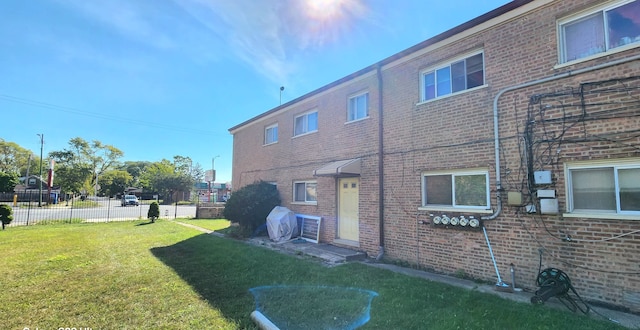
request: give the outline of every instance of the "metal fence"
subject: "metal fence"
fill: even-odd
[[[35,199],[31,198],[21,201],[17,199],[10,201],[4,201],[0,203],[10,205],[13,211],[13,220],[9,226],[15,226],[58,223],[104,222],[140,220],[147,219],[147,214],[152,200],[141,200],[139,206],[123,206],[120,199],[101,197],[74,198],[50,202],[46,199],[41,203],[37,193]],[[160,211],[160,219],[191,218],[196,218],[197,205],[180,205],[176,203],[172,205],[159,205]]]

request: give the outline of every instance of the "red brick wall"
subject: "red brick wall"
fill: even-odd
[[[496,281],[496,276],[482,231],[477,232],[437,228],[417,222],[429,221],[428,212],[418,210],[421,204],[421,173],[434,170],[480,168],[489,169],[492,196],[495,195],[495,170],[493,132],[493,100],[499,91],[508,87],[640,53],[639,48],[569,66],[554,68],[557,62],[556,19],[590,6],[594,1],[559,1],[527,15],[433,51],[384,71],[385,152],[385,248],[387,257],[407,261],[424,268],[451,274],[461,272],[475,278]],[[640,230],[640,221],[628,220],[564,218],[560,215],[544,216],[527,214],[522,207],[510,207],[506,205],[498,219],[485,223],[503,280],[510,282],[509,264],[514,263],[516,270],[516,285],[534,291],[541,248],[544,267],[556,267],[566,272],[581,295],[588,299],[640,311],[639,233],[601,242],[578,242],[607,238]],[[502,185],[508,191],[525,191],[526,168],[522,167],[521,148],[530,96],[578,88],[584,82],[623,78],[640,74],[640,62],[629,63],[505,93],[499,103]],[[487,87],[420,104],[419,71],[478,48],[484,49]],[[552,171],[556,183],[548,188],[557,190],[562,213],[565,209],[564,163],[576,160],[640,157],[640,138],[627,139],[623,144],[606,141],[581,144],[564,142],[555,160],[543,169]],[[564,138],[575,138],[586,131],[592,134],[628,131],[640,129],[640,119],[634,118],[588,121],[568,131]],[[546,111],[545,119],[562,117],[562,107],[554,113]],[[640,94],[636,89],[626,98],[637,100]],[[568,233],[574,240],[569,242],[558,239]],[[491,208],[496,209],[496,198],[492,197]]]
[[[366,232],[377,230],[378,222],[378,181],[377,177],[378,121],[378,96],[377,79],[374,73],[369,76],[341,85],[317,97],[289,106],[286,111],[282,111],[271,118],[257,121],[235,133],[234,138],[233,180],[234,188],[238,189],[257,180],[262,180],[276,182],[283,202],[282,204],[297,213],[321,216],[321,241],[332,242],[336,237],[336,218],[337,214],[336,185],[336,177],[313,177],[314,170],[334,161],[361,157],[362,169],[360,191],[360,222],[362,229]],[[317,180],[318,205],[293,204],[293,182],[300,180]],[[369,118],[347,124],[347,106],[349,97],[364,91],[369,91],[368,102]],[[306,135],[293,137],[294,117],[314,109],[318,111],[318,131]],[[264,128],[278,122],[279,138],[277,144],[263,145]],[[377,234],[370,236],[364,235],[360,248],[369,250],[376,249],[379,244]]]

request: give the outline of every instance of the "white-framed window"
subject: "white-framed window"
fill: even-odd
[[[265,127],[265,129],[264,144],[266,145],[278,142],[278,124],[275,124]]]
[[[640,0],[632,1],[626,0],[594,8],[587,12],[562,20],[558,22],[560,64],[602,53],[629,44],[636,44],[640,46]]]
[[[421,101],[426,101],[451,94],[460,92],[480,86],[484,85],[484,65],[483,52],[479,52],[472,55],[426,70],[421,73]]]
[[[294,122],[294,136],[296,136],[309,133],[314,132],[318,130],[318,111],[312,111],[299,116],[295,117]]]
[[[598,163],[574,164],[566,164],[567,192],[567,212],[572,213],[599,213],[628,214],[635,215],[640,214],[640,160],[635,161],[610,161]]]
[[[490,205],[489,174],[487,170],[472,170],[468,171],[448,171],[426,172],[422,174],[422,207],[428,207],[433,206],[463,208],[489,209]]]
[[[348,112],[347,121],[354,121],[369,117],[368,106],[368,97],[369,93],[366,92],[350,97],[348,101]]]
[[[317,190],[316,192],[317,185],[317,181],[295,181],[293,187],[293,201],[300,203],[317,203]]]

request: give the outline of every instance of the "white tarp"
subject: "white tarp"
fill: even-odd
[[[267,229],[270,239],[275,242],[282,242],[290,240],[294,234],[298,232],[297,225],[297,220],[295,215],[292,211],[285,207],[280,206],[276,206],[267,217]]]

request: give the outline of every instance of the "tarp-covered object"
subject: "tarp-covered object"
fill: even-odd
[[[267,217],[267,229],[270,239],[275,242],[282,242],[290,240],[294,234],[298,232],[296,215],[292,211],[285,207],[280,206],[276,206],[269,214]]]

